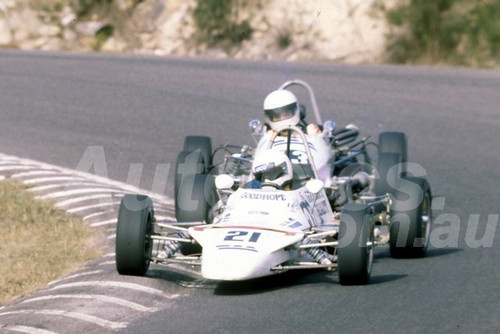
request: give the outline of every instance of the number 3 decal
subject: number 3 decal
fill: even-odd
[[[291,156],[290,159],[291,163],[296,164],[307,164],[308,162],[308,158],[306,152],[301,151],[297,150],[295,150],[291,152]]]

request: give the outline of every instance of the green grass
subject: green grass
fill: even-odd
[[[197,0],[196,8],[193,13],[193,17],[197,28],[200,41],[207,42],[209,46],[228,44],[231,46],[238,45],[245,40],[251,39],[253,33],[253,29],[247,20],[242,21],[238,20],[238,12],[244,7],[248,6],[249,3],[232,0]]]
[[[18,298],[26,296],[43,287],[49,282],[65,274],[80,268],[85,262],[98,256],[99,252],[96,248],[96,239],[91,228],[80,220],[70,217],[63,212],[54,208],[50,203],[36,200],[23,184],[1,181],[0,187],[0,305]]]
[[[397,27],[389,37],[388,52],[388,61],[392,63],[413,64],[430,64],[492,68],[500,68],[500,0],[410,0],[399,2],[396,7],[386,12],[387,20],[393,27]]]

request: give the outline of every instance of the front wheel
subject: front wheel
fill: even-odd
[[[119,210],[116,232],[116,242],[115,246],[116,268],[119,274],[126,275],[143,276],[147,271],[149,267],[152,251],[153,242],[150,236],[153,231],[153,225],[154,217],[153,204],[150,198],[146,196],[126,194],[122,199]]]
[[[428,246],[432,221],[432,214],[431,210],[432,202],[431,189],[426,179],[415,177],[408,177],[397,180],[395,187],[395,191],[391,213],[390,238],[390,248],[391,256],[395,258],[408,258],[423,257]]]
[[[347,203],[341,211],[338,244],[338,272],[340,284],[345,285],[360,285],[367,284],[371,275],[373,264],[373,254],[374,236],[371,224],[372,209],[368,206],[364,204],[354,203]]]

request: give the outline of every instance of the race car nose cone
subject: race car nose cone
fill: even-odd
[[[233,247],[229,246],[205,251],[204,250],[202,258],[202,276],[208,279],[228,281],[233,281],[244,280],[271,275],[273,272],[269,269],[289,259],[289,253],[283,250],[278,251],[271,254],[267,254],[260,252],[255,249]]]

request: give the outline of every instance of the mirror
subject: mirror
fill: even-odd
[[[217,189],[220,190],[230,189],[234,184],[234,180],[230,175],[224,174],[220,174],[222,175],[218,175],[215,180],[215,184]]]
[[[251,130],[252,128],[253,133],[261,133],[263,129],[261,122],[257,119],[256,119],[249,121],[249,126]]]
[[[331,120],[327,120],[323,125],[324,132],[329,136],[327,137],[332,137],[333,135],[334,130],[335,132],[336,125],[335,121]]]
[[[311,179],[313,180],[309,180],[306,184],[306,188],[309,192],[313,194],[317,194],[322,190],[324,186],[323,182],[317,179]]]

